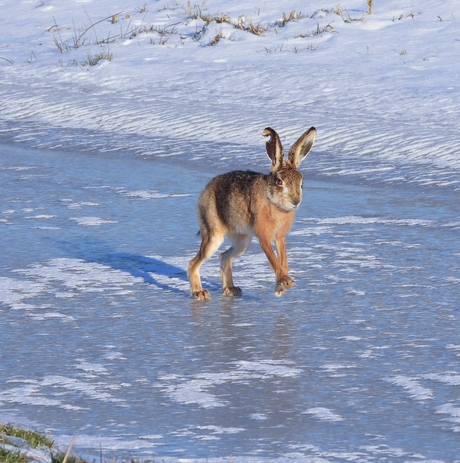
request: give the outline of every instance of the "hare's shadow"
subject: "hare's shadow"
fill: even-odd
[[[126,272],[137,278],[142,278],[145,283],[154,285],[164,290],[182,294],[189,292],[189,281],[186,270],[156,258],[124,253],[113,253],[106,256],[104,260],[103,264],[108,265],[113,269]],[[206,283],[212,287],[218,287],[218,283],[213,281]],[[174,279],[181,281],[180,286],[172,284]],[[168,279],[172,280],[168,284]]]
[[[184,290],[180,289],[175,286],[168,284],[163,277],[178,279],[184,282],[188,282],[187,272],[184,269],[167,263],[154,257],[148,257],[139,255],[120,253],[113,253],[106,256],[104,263],[114,269],[126,272],[137,278],[142,278],[145,283],[149,284],[153,284],[162,289],[183,294]]]
[[[142,279],[144,283],[154,285],[160,289],[178,294],[189,295],[189,280],[187,275],[186,266],[189,264],[187,258],[184,262],[184,267],[180,267],[176,265],[168,263],[160,257],[155,257],[129,253],[117,252],[104,242],[91,237],[75,241],[71,240],[60,240],[58,243],[64,254],[88,262],[93,262],[128,274],[134,277]],[[217,275],[217,278],[211,277],[203,278],[204,283],[212,290],[219,290],[220,286],[220,279]]]

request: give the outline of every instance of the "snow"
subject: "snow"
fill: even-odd
[[[434,396],[431,390],[420,385],[417,379],[404,376],[400,375],[391,379],[392,383],[402,387],[410,394],[410,396],[416,400],[425,400],[430,399]]]
[[[201,4],[158,1],[141,5],[137,1],[117,2],[38,1],[4,3],[3,37],[0,44],[2,79],[0,106],[3,121],[21,121],[21,130],[8,134],[8,138],[42,147],[74,146],[95,151],[129,150],[148,156],[183,157],[174,145],[180,140],[192,139],[206,144],[222,141],[259,148],[262,129],[269,124],[282,132],[283,138],[291,139],[311,124],[318,128],[317,152],[339,157],[340,163],[330,175],[351,175],[356,172],[399,178],[398,165],[413,164],[441,168],[448,179],[433,178],[432,172],[418,173],[411,181],[430,183],[447,182],[458,188],[457,174],[448,175],[460,168],[456,130],[460,113],[455,99],[459,92],[456,72],[459,41],[457,27],[460,7],[454,2],[428,1],[421,7],[418,2],[377,1],[373,13],[369,16],[365,0],[350,0],[345,4],[329,4],[323,0],[309,2],[285,1],[272,6],[255,1],[240,4],[214,0]],[[103,132],[105,138],[86,140],[68,128]],[[155,150],[155,137],[167,137],[171,144],[170,151]],[[89,56],[113,54],[112,61],[102,60],[95,66],[85,65]],[[238,162],[261,162],[251,154],[237,153]],[[362,164],[345,167],[360,158],[380,161],[370,167]],[[199,152],[192,159],[215,163],[205,152]],[[215,46],[209,45],[220,32],[222,37]],[[225,159],[235,159],[235,153],[229,152]],[[261,34],[250,33],[250,26]]]
[[[175,377],[162,379],[169,382],[174,381],[181,380],[181,384],[167,385],[161,382],[157,385],[170,395],[172,399],[185,404],[189,404],[193,403],[205,408],[220,407],[225,405],[206,391],[212,387],[230,382],[236,384],[250,380],[256,379],[261,380],[270,380],[277,377],[287,377],[298,376],[301,374],[301,370],[277,364],[280,362],[272,360],[263,360],[259,362],[251,362],[243,361],[237,362],[237,368],[226,372],[214,373],[202,373],[197,375],[192,379],[183,380],[185,379]]]
[[[330,410],[326,408],[322,407],[317,407],[309,409],[304,413],[306,414],[310,414],[314,416],[316,418],[320,420],[332,422],[343,421],[342,417],[334,413]]]
[[[366,0],[260,2],[139,0],[3,0],[0,44],[0,216],[2,263],[0,275],[0,422],[9,420],[46,429],[64,449],[75,435],[77,451],[119,458],[122,452],[136,452],[136,456],[167,461],[321,462],[364,461],[457,461],[459,422],[459,290],[460,166],[459,3],[454,0],[377,0],[371,15]],[[212,175],[234,169],[269,169],[261,131],[268,125],[278,131],[286,150],[311,125],[318,129],[317,141],[306,163],[304,200],[288,242],[288,256],[296,287],[280,300],[273,298],[274,276],[257,244],[234,267],[244,295],[234,301],[219,297],[219,258],[213,258],[202,268],[203,282],[213,295],[213,302],[202,304],[190,300],[186,268],[198,245],[195,210],[198,194]]]

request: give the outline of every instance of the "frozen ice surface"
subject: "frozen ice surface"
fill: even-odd
[[[298,285],[279,299],[274,297],[274,276],[256,242],[235,266],[235,278],[244,291],[242,299],[221,297],[217,255],[203,266],[204,282],[214,296],[210,303],[190,299],[185,267],[198,248],[196,208],[197,196],[211,174],[188,164],[112,154],[98,155],[32,149],[2,144],[0,172],[2,263],[0,278],[0,418],[47,428],[63,447],[76,435],[76,451],[97,455],[101,445],[106,458],[129,454],[175,461],[180,459],[224,461],[232,454],[235,461],[447,461],[457,459],[460,407],[459,388],[459,229],[460,205],[456,191],[435,185],[423,188],[403,183],[332,181],[306,169],[305,198],[287,243],[292,273]],[[92,226],[83,226],[79,218],[100,217]]]

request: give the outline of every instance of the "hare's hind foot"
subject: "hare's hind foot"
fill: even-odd
[[[283,293],[284,293],[286,289],[291,288],[295,286],[295,282],[287,275],[283,275],[277,282],[275,292],[275,296],[277,297],[281,297]]]
[[[241,296],[242,294],[242,290],[238,287],[232,286],[230,287],[226,287],[222,289],[222,294],[225,296]]]
[[[202,290],[198,291],[194,291],[192,294],[192,297],[197,300],[210,301],[211,299],[211,297],[208,291],[206,290]]]

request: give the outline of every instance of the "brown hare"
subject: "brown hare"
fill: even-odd
[[[272,162],[271,173],[267,175],[251,171],[234,171],[217,176],[210,181],[201,194],[198,205],[198,212],[202,242],[198,254],[189,263],[188,272],[192,296],[196,299],[211,300],[209,292],[201,287],[200,266],[215,253],[223,242],[226,234],[233,245],[221,255],[221,269],[222,293],[227,296],[238,296],[242,294],[242,290],[234,285],[232,274],[232,261],[246,252],[251,242],[252,236],[256,235],[276,276],[275,296],[280,297],[286,289],[294,286],[294,281],[288,275],[288,265],[286,253],[285,238],[293,223],[296,210],[302,200],[302,186],[303,176],[298,170],[300,164],[312,148],[316,135],[316,129],[312,127],[295,142],[289,152],[287,161],[284,160],[284,153],[278,134],[271,128],[266,128],[262,134],[271,138],[266,144],[267,153]],[[277,254],[273,253],[272,242],[274,242]]]

